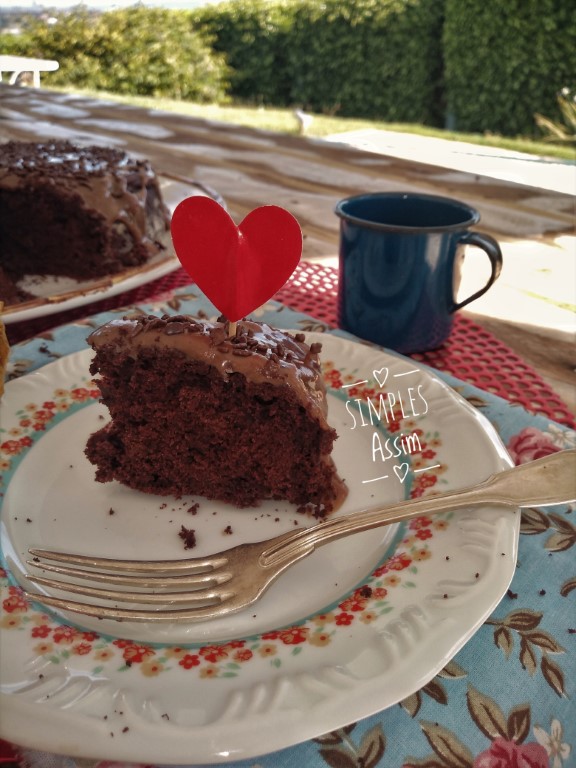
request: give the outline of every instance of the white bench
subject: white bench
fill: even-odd
[[[33,81],[33,85],[36,89],[40,87],[40,73],[55,71],[59,68],[59,63],[54,60],[48,60],[6,55],[0,55],[0,83],[4,72],[11,72],[12,74],[8,81],[10,85],[16,84],[19,76],[24,73],[28,72],[32,73]]]

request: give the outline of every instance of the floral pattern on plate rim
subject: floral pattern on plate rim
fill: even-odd
[[[428,543],[435,535],[448,527],[451,514],[440,517],[418,517],[403,527],[392,555],[385,558],[363,583],[325,612],[308,617],[293,625],[247,638],[206,645],[158,646],[100,634],[73,625],[60,623],[57,616],[46,612],[28,600],[20,587],[13,584],[6,568],[0,568],[0,593],[1,597],[0,630],[22,631],[27,634],[36,656],[55,665],[75,656],[93,660],[92,672],[97,675],[109,664],[124,671],[136,667],[144,676],[153,677],[177,665],[182,670],[195,670],[201,678],[237,677],[248,661],[267,658],[273,667],[282,667],[283,650],[295,656],[311,646],[320,649],[330,644],[339,627],[348,627],[356,622],[368,624],[394,609],[387,598],[392,589],[414,587],[419,563],[432,557]],[[87,379],[79,385],[54,390],[52,398],[40,404],[30,403],[15,413],[19,425],[0,432],[0,493],[4,495],[6,482],[25,454],[46,431],[74,411],[98,401],[100,394],[94,381]],[[441,483],[446,466],[437,462],[437,453],[442,443],[439,433],[429,434],[418,428],[413,419],[398,419],[388,423],[385,429],[392,434],[407,428],[418,435],[420,446],[410,458],[413,469],[420,469],[410,488],[410,497],[421,496]],[[356,381],[354,372],[344,373],[332,362],[324,362],[324,377],[329,391],[338,397],[343,387]],[[361,384],[348,388],[347,396],[367,398],[375,396],[377,391]]]

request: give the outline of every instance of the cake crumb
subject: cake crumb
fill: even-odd
[[[372,595],[372,588],[367,585],[364,585],[359,591],[360,596],[364,598],[370,598]]]
[[[307,515],[316,519],[323,519],[326,517],[329,510],[326,508],[324,504],[318,504],[308,503],[297,508],[297,513]]]
[[[509,599],[517,599],[518,595],[519,594],[514,592],[510,589],[508,589],[506,593]]]
[[[109,515],[113,515],[115,514],[115,510],[112,508],[110,508],[108,512]]]
[[[187,511],[189,514],[196,515],[198,511],[200,505],[199,502],[195,502],[189,507]]]
[[[223,533],[227,535],[231,535],[233,532],[232,526],[231,525],[227,525],[223,532]]]
[[[184,542],[184,546],[185,550],[194,548],[196,545],[196,537],[194,529],[187,529],[183,524],[178,535]]]

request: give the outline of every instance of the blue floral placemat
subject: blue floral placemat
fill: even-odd
[[[229,763],[232,768],[519,768],[569,768],[576,765],[576,524],[573,518],[574,504],[560,507],[530,508],[523,510],[516,575],[506,595],[475,635],[432,681],[393,708],[321,737],[260,758]],[[435,374],[456,390],[492,423],[516,463],[523,463],[562,449],[576,447],[576,432],[435,370]],[[91,329],[127,311],[108,312],[54,330],[12,348],[8,374],[11,379],[35,370],[53,360],[86,347],[86,338]],[[184,288],[137,309],[154,314],[182,312],[210,318],[218,313],[201,295]],[[327,331],[346,336],[307,316],[270,301],[254,315],[273,326],[308,331]],[[22,762],[33,768],[122,768],[119,762],[74,759],[22,749]]]

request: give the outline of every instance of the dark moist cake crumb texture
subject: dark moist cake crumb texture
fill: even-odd
[[[169,213],[162,200],[158,179],[149,162],[132,158],[122,150],[105,147],[79,147],[65,141],[38,143],[11,141],[0,145],[0,230],[2,237],[0,256],[0,298],[10,305],[32,297],[17,284],[25,275],[60,276],[84,280],[108,276],[143,264],[151,257],[164,250],[169,241]]]
[[[228,338],[226,322],[204,323],[184,315],[158,317],[146,316],[115,321],[92,334],[89,341],[97,352],[90,373],[98,375],[102,398],[110,412],[111,422],[90,437],[85,452],[90,461],[97,466],[96,479],[102,482],[116,480],[132,488],[152,494],[202,496],[232,503],[240,507],[252,506],[264,499],[283,499],[298,505],[310,505],[318,517],[329,513],[345,496],[345,488],[330,457],[336,433],[325,420],[325,397],[318,358],[319,346],[308,347],[301,339],[253,322],[240,321],[235,338]],[[187,342],[203,350],[195,356],[186,350]]]
[[[184,549],[193,549],[196,545],[196,537],[194,529],[189,529],[182,525],[178,535],[184,542]]]

